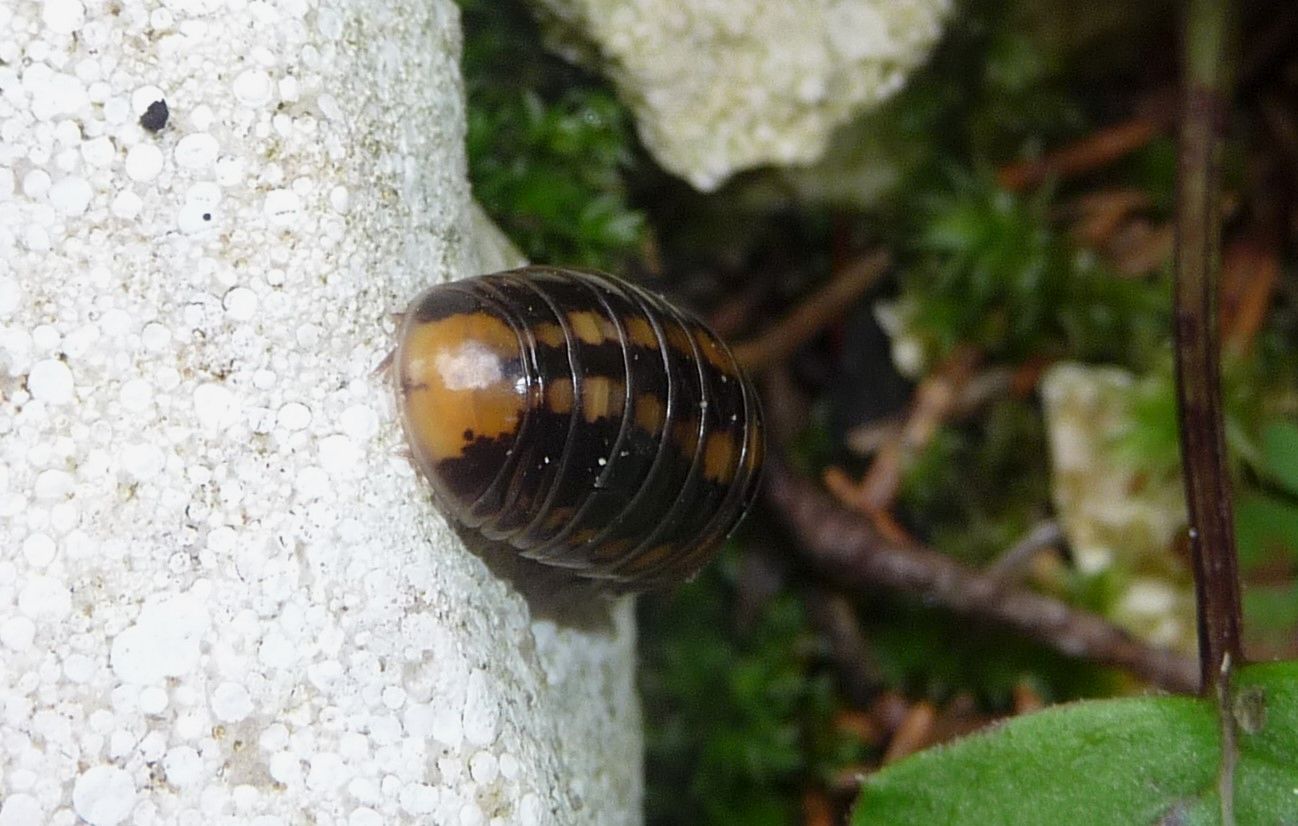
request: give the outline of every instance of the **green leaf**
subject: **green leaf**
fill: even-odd
[[[1283,421],[1273,423],[1266,427],[1262,435],[1262,448],[1265,459],[1265,471],[1291,494],[1298,496],[1298,425],[1292,422]]]
[[[1263,493],[1246,490],[1240,494],[1236,511],[1236,536],[1241,567],[1246,573],[1266,564],[1273,564],[1279,556],[1298,563],[1298,503]]]
[[[1141,824],[1167,823],[1212,824],[1221,822],[1218,777],[1220,754],[1218,719],[1213,702],[1189,697],[1146,697],[1076,703],[1013,719],[997,729],[921,753],[886,768],[866,780],[852,818],[854,826],[877,824]],[[1239,755],[1234,776],[1234,811],[1237,824],[1298,824],[1298,661],[1249,666],[1237,673],[1234,704],[1239,725]]]

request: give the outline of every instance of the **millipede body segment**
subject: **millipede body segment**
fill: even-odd
[[[600,272],[542,267],[527,267],[432,287],[416,298],[403,318],[394,364],[403,419],[416,461],[442,509],[465,528],[487,541],[506,544],[525,556],[625,590],[642,590],[686,579],[700,569],[742,518],[756,492],[765,447],[758,397],[724,343],[700,321],[641,288]]]

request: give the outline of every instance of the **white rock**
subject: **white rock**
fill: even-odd
[[[898,91],[907,73],[923,62],[939,36],[951,6],[950,0],[715,0],[682,3],[678,0],[531,0],[552,24],[560,50],[570,55],[591,57],[580,44],[593,43],[598,66],[610,76],[636,115],[639,134],[661,164],[704,190],[713,190],[735,171],[764,164],[793,165],[810,163],[820,156],[835,128]]]
[[[55,406],[70,403],[74,397],[74,382],[71,370],[63,361],[56,359],[48,359],[35,363],[28,376],[27,387],[33,398]]]
[[[64,34],[70,34],[80,28],[84,22],[85,12],[84,6],[80,0],[45,0],[42,15],[42,19],[46,26],[52,31]]]
[[[147,182],[153,180],[160,172],[163,166],[164,158],[160,148],[150,143],[138,143],[128,151],[125,161],[125,169],[128,176],[133,180],[139,182]]]
[[[0,826],[30,826],[44,821],[44,813],[36,798],[28,794],[19,793],[7,796],[0,804]]]
[[[187,135],[178,142],[174,151],[174,158],[178,167],[191,171],[197,171],[202,170],[210,166],[215,162],[220,150],[219,142],[211,134],[201,133]]]
[[[66,216],[78,216],[84,213],[91,200],[92,192],[90,185],[85,179],[77,176],[69,176],[60,180],[51,187],[49,197],[51,204],[62,214]]]
[[[88,769],[77,777],[72,794],[73,807],[79,817],[94,826],[113,826],[126,820],[135,804],[136,792],[135,784],[128,773],[114,766],[100,765]]]

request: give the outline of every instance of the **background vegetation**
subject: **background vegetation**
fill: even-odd
[[[890,426],[912,414],[915,388],[952,373],[965,385],[995,374],[1009,378],[962,413],[939,417],[930,436],[909,455],[883,515],[897,530],[983,570],[1054,512],[1046,427],[1036,383],[1047,365],[1068,360],[1130,370],[1127,426],[1105,456],[1138,479],[1176,483],[1178,465],[1170,350],[1170,222],[1175,180],[1173,60],[1176,47],[1175,8],[1166,3],[964,0],[931,63],[892,101],[843,134],[870,136],[870,163],[886,165],[894,185],[856,201],[819,184],[817,171],[745,173],[717,194],[701,195],[657,169],[636,141],[631,118],[602,80],[545,53],[536,24],[516,0],[464,0],[464,70],[469,99],[469,161],[476,197],[534,262],[594,266],[637,278],[728,324],[732,337],[752,338],[861,254],[884,248],[894,261],[887,278],[840,320],[781,364],[812,411],[791,457],[803,470],[865,476]],[[641,599],[642,687],[648,731],[648,818],[651,823],[836,823],[858,791],[858,776],[905,754],[1043,704],[1136,691],[1133,679],[1086,660],[1070,659],[989,624],[970,623],[905,592],[839,589],[802,564],[770,514],[757,510],[721,561],[685,588]],[[1298,287],[1294,262],[1298,145],[1298,77],[1298,37],[1263,36],[1295,21],[1279,0],[1249,5],[1228,152],[1224,317],[1229,431],[1234,460],[1249,649],[1256,656],[1294,656],[1298,629]],[[1022,574],[1030,587],[1113,617],[1133,575],[1121,566],[1084,573],[1057,540]],[[1159,575],[1173,591],[1187,589],[1190,575],[1175,541],[1161,552]],[[1043,163],[1060,147],[1092,151],[1073,167]],[[882,305],[892,328],[886,337],[875,320]],[[893,356],[913,371],[898,375]]]

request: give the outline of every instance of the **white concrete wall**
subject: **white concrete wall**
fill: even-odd
[[[389,388],[371,372],[392,345],[390,314],[428,282],[472,273],[479,265],[463,157],[458,13],[450,0],[163,0],[0,0],[0,825],[47,823],[455,824],[638,823],[641,755],[630,604],[610,604],[585,630],[534,617],[526,601],[461,547],[429,505],[403,452]],[[155,135],[139,125],[140,113],[159,98],[170,107],[169,124]]]

